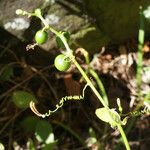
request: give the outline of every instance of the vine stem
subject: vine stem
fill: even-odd
[[[91,81],[84,71],[74,57],[70,48],[68,44],[64,38],[65,37],[61,36],[60,37],[63,42],[65,46],[67,51],[70,53],[70,57],[71,57],[73,62],[83,77],[86,81],[87,83],[93,91],[100,101],[105,108],[109,108],[107,104],[106,104],[101,96],[95,87],[92,83]]]
[[[142,68],[143,54],[142,50],[144,43],[144,38],[145,34],[144,27],[144,17],[143,13],[142,6],[140,6],[140,24],[138,36],[138,52],[137,67],[136,80],[137,80],[138,96],[139,101],[141,97],[142,92],[141,94],[142,75]]]
[[[120,133],[124,142],[126,149],[127,150],[131,150],[126,136],[124,131],[121,125],[119,123],[117,126]]]
[[[84,78],[90,87],[98,98],[102,104],[105,108],[109,108],[108,107],[101,96],[100,95],[96,88],[95,87],[92,83],[91,81],[85,73],[84,71],[80,66],[78,62],[74,59],[73,62],[76,66],[78,70],[79,70],[81,74]]]
[[[37,17],[42,21],[45,27],[42,29],[48,29],[53,33],[58,36],[59,34],[59,32],[55,30],[51,27],[50,27],[43,17],[42,15],[38,15]]]
[[[108,103],[108,99],[105,89],[101,80],[98,76],[99,75],[95,72],[96,71],[91,68],[89,68],[89,71],[90,73],[96,81],[100,90],[102,94],[103,99],[108,106],[109,101]]]
[[[83,48],[80,48],[76,50],[79,51],[83,54],[83,55],[85,59],[86,63],[88,66],[88,68],[85,72],[87,75],[88,73],[92,75],[92,76],[95,80],[98,86],[100,91],[101,91],[102,95],[102,97],[105,103],[109,106],[108,98],[103,84],[101,80],[95,70],[91,68],[93,67],[90,66],[90,60],[88,52],[84,49]]]

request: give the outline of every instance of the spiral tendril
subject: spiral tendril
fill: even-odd
[[[44,118],[49,116],[53,113],[55,112],[64,105],[64,102],[68,100],[83,100],[84,98],[85,89],[87,88],[88,84],[86,84],[83,89],[82,94],[82,95],[67,96],[61,98],[60,102],[57,104],[56,104],[55,108],[56,107],[54,110],[48,110],[48,112],[44,114],[41,114],[37,109],[34,102],[32,100],[30,103],[30,109],[38,116]]]

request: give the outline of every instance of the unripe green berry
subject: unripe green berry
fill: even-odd
[[[48,38],[48,33],[45,31],[40,30],[38,31],[37,31],[35,36],[35,40],[38,44],[42,44],[46,42]]]
[[[60,71],[67,71],[70,67],[71,64],[69,60],[67,59],[69,58],[65,58],[67,57],[63,54],[58,55],[55,59],[54,62],[55,67]]]

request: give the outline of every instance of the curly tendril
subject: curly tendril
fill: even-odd
[[[61,98],[60,102],[57,104],[56,105],[55,107],[57,107],[53,110],[48,110],[48,112],[44,114],[41,114],[37,109],[34,102],[32,100],[30,103],[30,109],[38,116],[44,118],[49,116],[53,113],[55,112],[64,105],[64,102],[68,100],[83,100],[85,95],[84,92],[85,94],[85,89],[87,88],[88,84],[86,84],[83,89],[82,94],[82,95],[67,96]]]

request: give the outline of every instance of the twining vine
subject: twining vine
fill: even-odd
[[[83,100],[85,95],[85,91],[88,85],[89,84],[86,84],[83,89],[82,94],[82,95],[67,96],[61,98],[60,102],[57,104],[56,103],[56,108],[53,110],[48,110],[48,112],[44,114],[42,114],[37,110],[34,102],[32,100],[30,103],[30,107],[33,112],[38,116],[44,118],[49,116],[53,113],[57,111],[57,110],[63,106],[65,101],[74,100]]]

